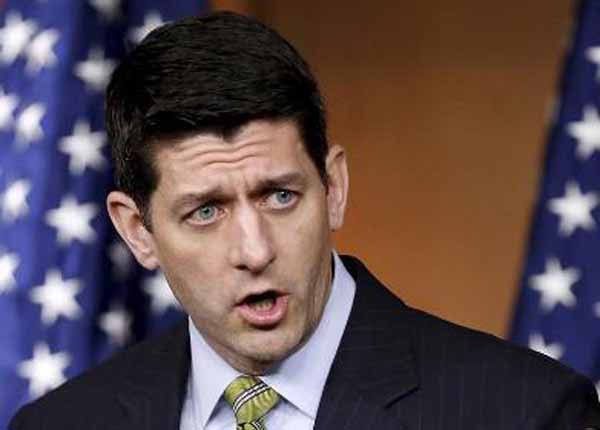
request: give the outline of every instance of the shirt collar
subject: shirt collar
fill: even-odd
[[[333,251],[334,273],[331,291],[319,324],[307,342],[299,349],[276,366],[268,373],[260,378],[287,400],[310,417],[315,419],[325,383],[348,319],[355,293],[355,282],[344,266],[336,251]],[[229,383],[241,374],[227,363],[207,344],[190,319],[189,324],[192,362],[191,372],[194,415],[199,421],[201,428],[205,427],[222,394]]]
[[[191,352],[192,363],[190,376],[192,380],[192,409],[194,413],[195,420],[199,421],[201,429],[205,427],[220,398],[228,384],[241,374],[224,361],[206,342],[195,327],[190,317],[188,324],[190,334]]]

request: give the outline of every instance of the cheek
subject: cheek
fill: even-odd
[[[306,250],[317,248],[317,245],[328,240],[329,236],[328,219],[328,212],[325,197],[320,195],[316,198],[306,199],[310,201],[307,201],[294,216],[293,222],[290,223],[293,227],[289,229],[298,241],[303,242]]]
[[[294,223],[290,223],[293,227],[285,230],[285,237],[281,240],[279,248],[282,261],[286,268],[286,273],[295,278],[291,281],[296,287],[301,289],[301,294],[304,305],[309,307],[307,316],[312,319],[314,313],[320,311],[326,289],[326,280],[332,247],[327,218],[327,212],[324,205],[315,204],[311,207],[307,207],[299,214]]]
[[[278,227],[275,236],[278,242],[278,252],[287,268],[289,268],[288,273],[296,274],[296,281],[307,288],[318,274],[323,258],[327,258],[331,248],[331,244],[327,218],[327,212],[323,201],[314,199],[307,203],[289,219],[284,219]]]
[[[225,319],[229,313],[233,298],[227,294],[227,289],[221,287],[223,280],[212,277],[208,277],[197,270],[180,270],[180,271],[172,273],[167,278],[176,296],[182,305],[187,314],[204,327],[211,326],[221,327]]]
[[[177,240],[167,241],[162,240],[157,248],[160,267],[169,281],[177,297],[184,303],[184,307],[189,303],[202,306],[210,306],[222,301],[223,289],[214,286],[224,285],[223,274],[227,272],[223,269],[223,260],[220,256],[220,250],[218,244],[214,244],[204,238],[200,241],[195,235],[188,235]]]
[[[199,234],[190,229],[185,229],[180,226],[177,228],[172,228],[161,231],[160,236],[157,235],[156,245],[158,257],[161,266],[177,275],[181,277],[194,276],[212,277],[214,273],[219,273],[221,269],[224,241],[213,235]]]

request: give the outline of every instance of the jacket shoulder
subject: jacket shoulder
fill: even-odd
[[[99,411],[108,416],[116,414],[119,406],[115,399],[115,395],[125,388],[133,381],[152,376],[157,359],[162,353],[187,354],[187,324],[182,323],[160,335],[147,339],[120,352],[96,366],[71,379],[38,399],[22,407],[15,415],[9,425],[9,430],[38,429],[52,423],[50,428],[86,428],[85,417],[97,416]],[[76,419],[82,422],[75,425]]]
[[[438,387],[441,379],[446,379],[459,389],[480,393],[488,399],[482,408],[494,405],[509,413],[513,409],[530,422],[540,426],[547,425],[551,428],[562,423],[567,427],[577,420],[583,420],[589,427],[600,425],[600,409],[594,387],[588,379],[569,367],[545,355],[489,334],[461,326],[413,308],[406,307],[406,315],[412,327],[416,355],[420,364],[419,372],[423,389]]]
[[[351,333],[347,341],[347,362],[362,362],[355,357],[352,361],[352,348],[359,344],[369,344],[376,353],[371,354],[373,363],[386,366],[385,376],[398,372],[403,377],[396,383],[401,384],[408,379],[412,381],[411,390],[403,390],[403,401],[396,403],[405,416],[420,417],[417,421],[424,423],[436,417],[442,417],[456,423],[479,423],[469,428],[481,428],[483,423],[495,422],[499,428],[540,428],[551,429],[595,427],[600,428],[600,407],[594,387],[584,376],[549,357],[486,333],[461,326],[406,305],[372,275],[360,261],[351,257],[344,257],[344,264],[356,282],[355,304],[347,328]],[[430,424],[437,425],[434,419]]]
[[[535,363],[535,369],[541,369],[545,372],[572,373],[572,369],[548,356],[485,332],[463,326],[446,320],[418,309],[406,306],[406,317],[410,322],[416,343],[422,345],[421,352],[426,359],[429,355],[427,349],[444,354],[451,363],[457,364],[462,361],[467,364],[480,363],[482,359],[490,366],[501,366],[509,368],[514,365],[519,366],[529,363]]]
[[[544,355],[484,332],[465,327],[407,305],[372,275],[359,260],[350,256],[343,256],[343,262],[355,280],[357,285],[356,308],[361,312],[355,312],[353,316],[358,325],[366,326],[376,324],[382,327],[385,332],[391,331],[412,337],[412,344],[419,361],[427,368],[442,367],[463,367],[470,371],[480,369],[484,371],[525,372],[532,377],[546,378],[555,375],[569,375],[575,373],[572,369]]]

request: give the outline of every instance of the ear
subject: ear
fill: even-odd
[[[158,268],[158,261],[156,254],[152,233],[148,231],[143,222],[141,214],[135,202],[125,193],[118,191],[112,191],[107,197],[107,209],[112,222],[119,234],[128,246],[139,263],[147,269],[152,270]]]
[[[335,231],[342,227],[346,208],[349,184],[349,179],[346,158],[344,149],[340,145],[335,145],[329,148],[326,163],[328,178],[327,202],[328,206],[330,230]]]

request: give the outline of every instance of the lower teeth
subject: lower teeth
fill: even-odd
[[[270,309],[274,306],[275,300],[272,298],[266,298],[250,304],[251,307],[256,310],[261,311],[265,311]]]

